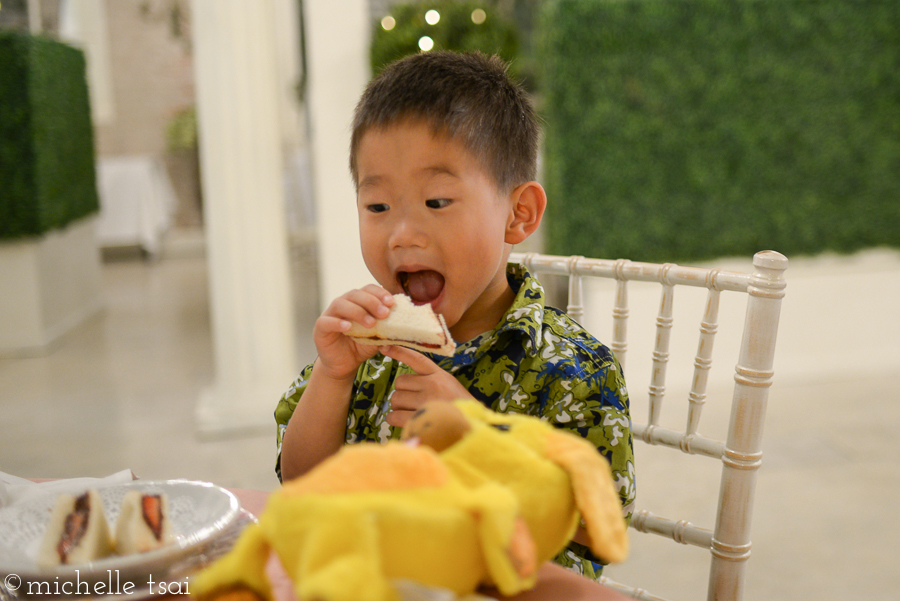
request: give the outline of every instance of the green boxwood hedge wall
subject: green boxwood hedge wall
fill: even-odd
[[[848,251],[881,245],[900,247],[900,3],[895,0],[550,0],[544,7],[541,36],[543,107],[546,137],[545,179],[550,199],[546,223],[549,252],[641,260],[701,260],[724,256],[747,256],[760,249],[774,249],[789,255]]]
[[[0,33],[0,239],[14,239],[42,234],[98,210],[99,205],[96,187],[93,136],[85,72],[85,59],[81,51],[53,40],[14,33]]]

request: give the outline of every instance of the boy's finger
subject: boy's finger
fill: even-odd
[[[422,377],[417,374],[403,374],[396,377],[394,385],[395,391],[405,391],[418,392],[422,390],[421,384]]]
[[[323,318],[327,317],[344,321],[357,323],[365,327],[372,327],[376,324],[377,316],[375,316],[366,308],[348,299],[343,298],[334,301],[326,314],[323,314]]]
[[[434,399],[426,397],[419,393],[415,392],[395,390],[390,397],[390,402],[391,410],[388,416],[394,415],[395,418],[399,416],[393,414],[397,414],[405,418],[411,415],[417,411],[427,402]]]
[[[361,289],[353,290],[346,294],[345,298],[364,307],[379,318],[385,318],[390,312],[390,308],[396,303],[393,297],[381,288],[373,285],[369,285]]]
[[[408,366],[418,375],[429,375],[442,369],[425,355],[415,350],[397,345],[380,347],[381,353]]]
[[[422,396],[415,391],[394,390],[391,395],[390,402],[392,411],[417,411],[425,401],[420,397]]]
[[[362,291],[355,291],[335,300],[326,313],[332,316],[358,323],[366,327],[373,327],[378,319],[385,319],[390,313],[390,308],[377,298]]]
[[[403,410],[393,410],[386,416],[385,421],[391,426],[400,428],[404,427],[415,411]]]
[[[334,332],[343,333],[349,330],[352,324],[347,320],[336,317],[323,315],[317,321],[316,326],[323,332],[332,333]]]
[[[373,284],[368,284],[362,288],[362,290],[381,300],[381,302],[390,307],[395,304],[395,300],[392,294],[388,291],[380,286]]]

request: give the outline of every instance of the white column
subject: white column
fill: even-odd
[[[59,35],[62,40],[83,50],[86,58],[88,86],[92,119],[95,125],[111,124],[115,118],[115,105],[106,4],[101,0],[61,0],[59,8]]]
[[[313,186],[317,210],[320,300],[324,308],[333,298],[351,289],[373,281],[364,264],[360,250],[355,195],[348,168],[350,132],[353,110],[370,77],[369,56],[370,26],[367,0],[303,0],[307,58]]]
[[[298,371],[292,312],[284,203],[282,141],[279,117],[280,82],[278,76],[275,35],[276,20],[275,0],[192,0],[196,86],[213,338],[216,371],[214,384],[202,393],[196,411],[199,431],[204,434],[274,427],[273,413],[277,400]]]
[[[27,9],[29,25],[29,30],[32,35],[40,35],[42,30],[41,4],[40,0],[27,0]]]

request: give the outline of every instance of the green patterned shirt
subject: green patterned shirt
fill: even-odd
[[[533,415],[589,440],[610,463],[626,517],[630,519],[635,497],[634,465],[628,395],[620,366],[610,351],[563,312],[545,305],[543,287],[522,265],[509,264],[507,276],[517,297],[496,328],[458,346],[452,357],[428,355],[438,365],[455,376],[475,398],[494,411]],[[379,354],[360,366],[353,389],[346,429],[346,443],[399,439],[399,429],[389,426],[385,420],[390,408],[390,398],[396,376],[412,371],[406,366]],[[310,364],[295,380],[278,403],[274,416],[278,425],[276,471],[280,480],[280,452],[283,433],[313,370]],[[600,567],[587,548],[571,542],[554,561],[589,577],[598,575]]]

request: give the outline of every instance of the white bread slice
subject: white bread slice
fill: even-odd
[[[119,516],[116,523],[115,534],[116,551],[122,555],[145,552],[159,548],[174,541],[168,511],[168,500],[165,494],[143,494],[133,489],[124,495]]]
[[[77,564],[86,563],[110,555],[113,551],[111,538],[101,499],[96,490],[92,489],[78,496],[64,493],[58,497],[47,526],[37,560],[39,567],[49,568],[63,564]]]
[[[430,305],[415,305],[410,298],[402,294],[395,294],[394,298],[395,302],[388,317],[378,321],[374,327],[367,328],[355,323],[346,334],[360,344],[379,345],[400,345],[422,351],[448,356],[453,354],[456,346],[442,315],[434,313]]]

